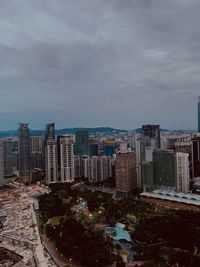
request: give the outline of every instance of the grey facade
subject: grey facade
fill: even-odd
[[[161,146],[160,135],[160,125],[153,125],[147,124],[149,125],[143,125],[142,127],[142,131],[144,135],[149,137],[155,139],[155,146],[158,150]]]
[[[30,137],[29,128],[27,123],[20,123],[19,125],[18,132],[19,142],[19,146],[18,151],[19,149],[19,177],[22,182],[26,184],[29,184],[30,182]]]
[[[198,98],[198,132],[200,132],[200,95]]]
[[[8,138],[4,140],[4,176],[12,176],[15,171],[18,170],[18,141],[11,138]]]

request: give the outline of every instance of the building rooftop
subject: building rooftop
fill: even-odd
[[[173,201],[182,203],[187,204],[193,205],[200,206],[200,195],[188,193],[189,194],[174,192],[176,191],[155,190],[154,190],[154,191],[150,193],[151,192],[145,192],[141,193],[141,196],[145,196],[165,200]]]

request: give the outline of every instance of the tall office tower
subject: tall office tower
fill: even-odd
[[[73,141],[72,137],[68,136],[64,136],[66,137],[60,139],[60,160],[61,178],[61,182],[73,182],[74,180],[75,175],[74,164],[74,148]]]
[[[8,139],[4,139],[4,176],[8,176],[6,177],[12,176],[14,172],[18,169],[18,141],[11,138],[6,138]]]
[[[128,132],[128,144],[130,148],[134,149],[135,147],[135,141],[134,130],[129,129]]]
[[[58,172],[57,155],[57,145],[55,140],[48,139],[50,140],[47,141],[47,145],[45,148],[45,163],[46,181],[49,183],[57,182],[58,180]]]
[[[127,197],[131,191],[133,191],[137,186],[137,182],[136,163],[136,153],[133,151],[128,151],[126,152],[118,152],[116,156],[116,192],[118,196]]]
[[[147,161],[143,163],[141,167],[141,172],[143,183],[143,191],[146,192],[150,192],[154,190],[154,180],[153,165],[153,161]]]
[[[83,129],[80,129],[76,131],[75,136],[75,154],[78,155],[89,155],[89,135],[87,130]]]
[[[198,98],[198,132],[200,132],[200,95]]]
[[[27,123],[20,123],[19,126],[18,130],[19,144],[18,150],[19,152],[19,177],[22,183],[28,184],[31,182],[30,179],[30,137],[29,128]]]
[[[179,192],[188,193],[190,187],[190,183],[189,166],[189,154],[185,153],[184,153],[178,152],[180,153],[176,153],[176,177],[177,181],[176,186],[176,190]]]
[[[54,140],[55,140],[55,123],[50,123],[46,125],[45,131],[44,142],[44,146],[48,145],[47,144],[47,142],[49,139]]]
[[[44,164],[43,159],[44,161],[43,152],[43,137],[41,136],[31,136],[30,139],[30,169],[32,170],[36,168],[41,169],[43,169]]]
[[[3,179],[4,177],[4,143],[2,139],[0,141],[0,184]]]
[[[137,187],[141,188],[143,187],[142,174],[142,164],[147,160],[149,160],[150,159],[146,157],[150,157],[149,154],[151,152],[155,149],[155,139],[148,137],[150,136],[145,136],[142,134],[137,134],[135,137],[135,141],[136,157],[136,161],[137,179]]]
[[[176,186],[176,163],[175,154],[173,150],[162,150],[158,149],[153,152],[153,161],[154,181],[154,188],[157,189],[175,190]]]
[[[161,144],[160,137],[160,125],[143,125],[142,127],[142,131],[145,137],[146,136],[147,136],[151,138],[155,139],[155,148],[159,149]]]
[[[200,137],[196,137],[192,139],[192,176],[193,178],[198,177],[200,177]]]

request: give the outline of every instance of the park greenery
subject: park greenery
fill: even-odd
[[[126,199],[113,199],[112,195],[98,191],[74,189],[72,190],[70,185],[53,184],[51,193],[40,196],[40,212],[39,216],[41,229],[51,240],[62,254],[67,258],[70,258],[84,266],[108,266],[113,262],[119,260],[116,250],[110,238],[104,236],[104,230],[98,225],[109,225],[113,226],[117,222],[122,222],[126,225],[126,229],[130,231],[138,255],[137,260],[145,261],[144,266],[148,267],[160,266],[167,267],[171,266],[194,267],[199,266],[200,258],[200,229],[199,224],[200,218],[200,214],[187,211],[177,211],[160,208],[139,199],[130,198]],[[79,207],[81,201],[87,201],[87,208],[80,212]]]

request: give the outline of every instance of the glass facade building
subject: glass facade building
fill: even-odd
[[[153,153],[153,166],[154,180],[154,184],[155,188],[160,189],[165,189],[174,190],[176,187],[176,163],[175,152],[171,150],[155,150]]]
[[[76,131],[75,136],[75,154],[78,155],[89,155],[89,135],[87,130],[83,129],[80,129]]]

